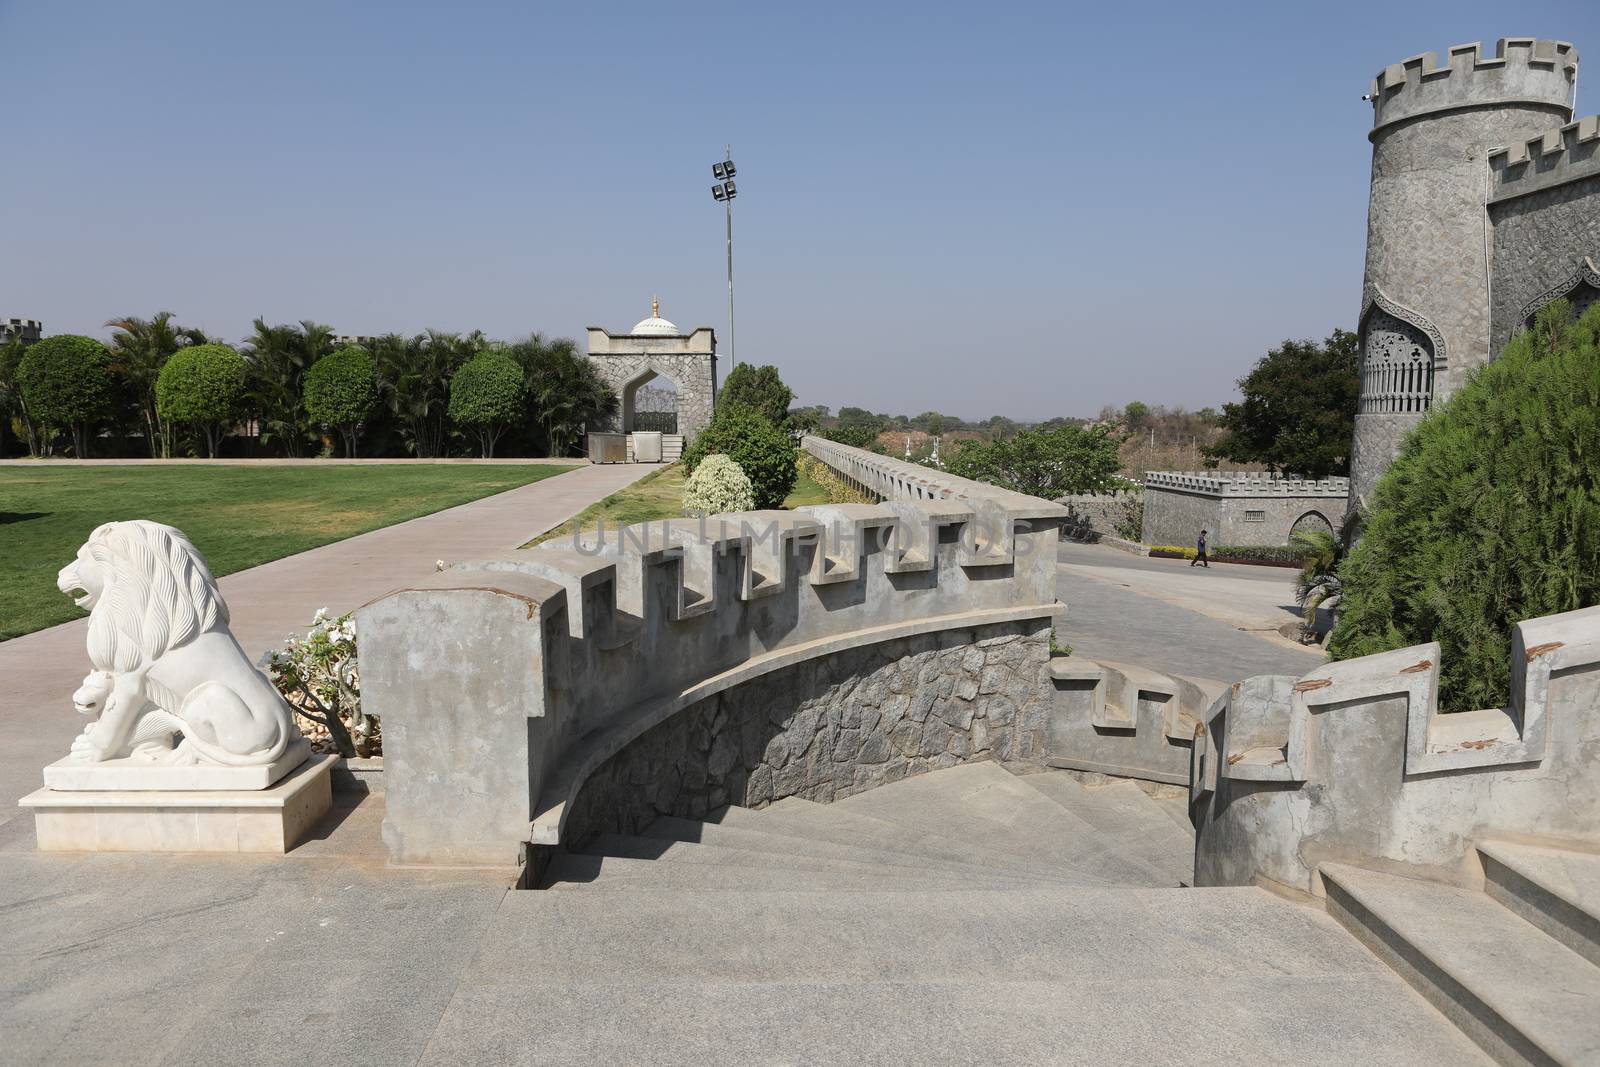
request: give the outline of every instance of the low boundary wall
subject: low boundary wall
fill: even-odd
[[[1209,531],[1210,545],[1263,546],[1288,544],[1291,531],[1300,524],[1336,531],[1346,509],[1349,486],[1347,478],[1311,480],[1260,474],[1204,471],[1196,472],[1150,472],[1146,474],[1142,541],[1149,545],[1193,545],[1202,529]]]

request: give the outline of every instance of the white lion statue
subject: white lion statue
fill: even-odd
[[[99,715],[71,745],[72,757],[88,762],[134,757],[165,764],[263,765],[277,761],[299,734],[290,708],[267,678],[252,665],[228,627],[228,610],[203,558],[181,531],[155,522],[135,520],[101,524],[58,576],[57,587],[90,613],[87,647],[92,670],[72,698],[78,712]]]

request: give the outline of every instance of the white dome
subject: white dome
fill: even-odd
[[[679,336],[679,331],[677,325],[659,316],[659,300],[652,299],[652,315],[636,323],[630,332],[633,335],[660,336]]]

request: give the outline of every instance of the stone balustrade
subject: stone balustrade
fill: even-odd
[[[825,800],[920,771],[978,758],[1041,760],[1049,708],[1048,635],[1055,611],[1056,504],[931,474],[918,487],[839,446],[812,449],[842,473],[884,487],[885,502],[686,519],[591,531],[492,560],[459,564],[360,608],[364,705],[384,720],[387,808],[384,836],[393,861],[403,863],[507,863],[527,849],[669,813],[692,815],[723,803],[757,804],[789,795]]]
[[[1443,715],[1437,705],[1440,647],[1435,643],[1324,665],[1304,677],[1260,676],[1235,684],[1211,707],[1193,746],[1190,790],[1197,831],[1196,885],[1239,885],[1261,881],[1321,896],[1320,863],[1348,863],[1399,870],[1442,881],[1471,882],[1470,841],[1488,836],[1538,835],[1600,846],[1600,778],[1594,774],[1600,740],[1600,606],[1522,622],[1515,630],[1511,661],[1511,706]]]

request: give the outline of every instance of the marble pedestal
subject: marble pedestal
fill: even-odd
[[[278,760],[270,764],[247,766],[226,766],[203,764],[181,766],[161,764],[137,758],[128,758],[91,762],[65,757],[44,767],[43,778],[46,788],[59,791],[117,792],[126,791],[148,792],[265,790],[311,757],[310,743],[302,738],[291,743]]]
[[[33,811],[39,851],[287,853],[331,806],[330,771],[338,757],[329,754],[310,757],[270,788],[250,790],[126,790],[104,791],[41,789],[22,798],[18,804]]]

